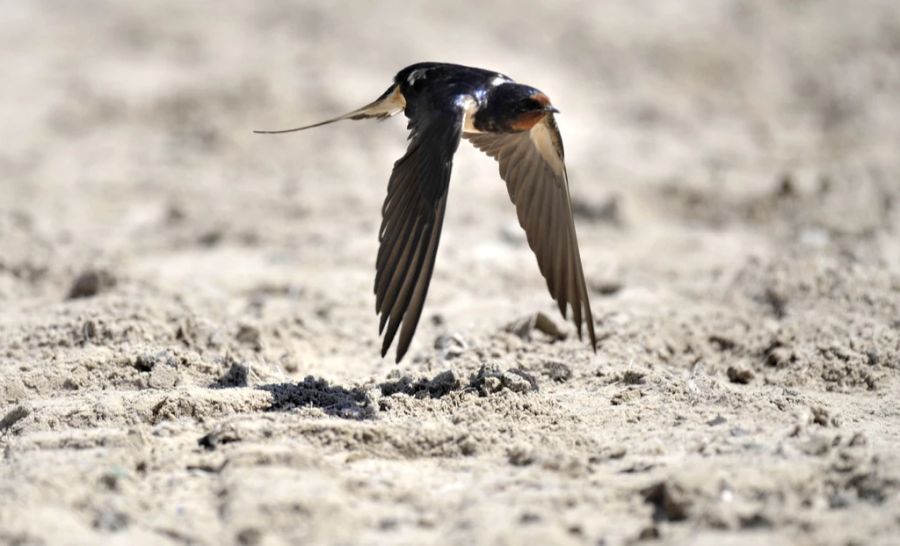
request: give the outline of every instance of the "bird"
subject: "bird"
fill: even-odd
[[[306,130],[345,120],[386,119],[403,112],[408,119],[408,149],[394,164],[382,209],[374,288],[380,335],[384,334],[380,356],[385,357],[399,331],[395,362],[399,363],[407,352],[420,319],[434,268],[444,219],[454,154],[463,138],[496,161],[524,232],[549,290],[565,319],[569,308],[580,339],[584,322],[594,353],[597,349],[594,323],[576,235],[562,140],[554,115],[559,113],[546,94],[496,71],[442,62],[421,62],[399,70],[389,88],[373,102],[349,113],[309,125],[284,130],[253,131],[262,134],[280,134]]]

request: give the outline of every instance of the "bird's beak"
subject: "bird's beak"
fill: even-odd
[[[559,113],[559,110],[554,106],[550,104],[548,104],[544,109],[546,112],[551,113]]]

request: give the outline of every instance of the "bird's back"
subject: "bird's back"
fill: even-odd
[[[483,69],[447,63],[431,62],[423,62],[408,66],[397,73],[394,81],[399,87],[409,106],[425,102],[433,109],[439,110],[455,103],[459,96],[475,94],[477,90],[489,88],[498,77],[508,81],[509,78],[497,72]]]

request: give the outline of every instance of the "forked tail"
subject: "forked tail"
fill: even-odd
[[[263,134],[278,134],[294,132],[322,126],[342,120],[377,119],[382,120],[393,116],[405,109],[406,101],[400,90],[399,85],[394,84],[377,99],[368,105],[341,116],[310,125],[284,130],[255,130],[254,133]]]

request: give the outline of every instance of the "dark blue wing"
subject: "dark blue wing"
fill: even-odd
[[[386,354],[398,330],[400,331],[396,359],[398,363],[407,351],[420,318],[433,270],[441,233],[453,156],[460,142],[464,113],[462,107],[450,103],[445,110],[436,110],[424,100],[415,105],[407,104],[407,115],[411,115],[410,128],[410,143],[406,154],[396,162],[388,186],[388,193],[382,209],[382,222],[379,234],[380,246],[376,263],[376,278],[374,288],[376,296],[376,311],[381,315],[379,332],[384,332],[382,356]]]

